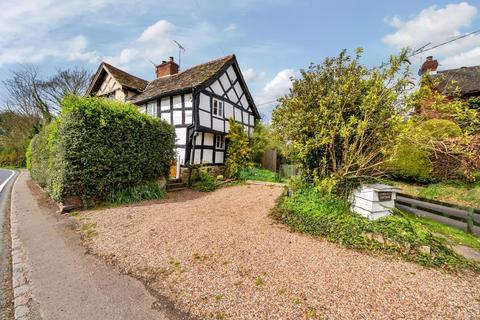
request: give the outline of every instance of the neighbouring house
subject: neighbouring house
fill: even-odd
[[[228,119],[232,118],[243,125],[248,135],[252,135],[255,124],[255,120],[260,118],[258,111],[244,79],[237,61],[235,55],[230,55],[180,71],[179,66],[172,57],[157,66],[155,71],[156,79],[152,81],[147,81],[132,75],[105,62],[101,63],[87,91],[87,95],[116,99],[137,105],[141,112],[163,119],[175,127],[177,138],[177,164],[184,166],[188,164],[203,164],[219,166],[224,164],[226,147],[227,143],[225,136],[229,129]],[[178,178],[180,170],[176,169]]]
[[[454,69],[438,70],[439,64],[437,60],[433,59],[433,56],[429,56],[422,65],[419,71],[419,75],[428,74],[433,78],[438,80],[437,89],[446,96],[459,95],[463,98],[467,99],[472,97],[476,97],[480,96],[480,66],[463,67]]]

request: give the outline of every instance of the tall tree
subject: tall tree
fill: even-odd
[[[306,70],[301,70],[301,77],[294,80],[290,93],[280,100],[281,104],[273,112],[272,125],[279,135],[288,143],[292,158],[296,160],[306,180],[314,182],[321,191],[348,191],[346,187],[353,180],[357,181],[363,177],[382,174],[381,167],[389,150],[394,143],[401,117],[399,100],[411,82],[406,62],[407,52],[391,57],[389,63],[376,68],[369,68],[361,64],[360,59],[363,52],[359,48],[353,58],[343,51],[336,57],[327,59],[320,65],[312,65]]]
[[[49,78],[45,80],[41,78],[38,67],[27,65],[17,71],[12,71],[11,77],[3,82],[7,96],[5,100],[4,109],[25,115],[42,118],[45,123],[49,123],[60,110],[60,104],[64,97],[70,94],[79,95],[83,95],[87,89],[91,78],[90,74],[87,70],[78,68],[70,69],[58,69],[56,73]]]

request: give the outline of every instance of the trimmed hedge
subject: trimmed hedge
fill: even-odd
[[[85,206],[97,201],[105,200],[112,192],[116,192],[154,181],[161,176],[167,176],[171,163],[174,158],[175,134],[174,128],[166,122],[141,113],[132,105],[101,98],[68,96],[63,102],[61,114],[53,123],[45,127],[40,134],[33,138],[27,152],[27,162],[33,178],[42,186],[46,186],[53,199],[60,201],[72,196],[79,196]]]

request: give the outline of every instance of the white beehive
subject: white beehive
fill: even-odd
[[[396,193],[399,189],[391,186],[380,184],[371,184],[367,185],[362,185],[353,191],[350,198],[351,208],[352,211],[361,215],[371,220],[374,220],[391,214],[392,210],[395,206]]]

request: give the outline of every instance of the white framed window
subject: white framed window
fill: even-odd
[[[216,135],[215,138],[215,145],[216,149],[224,149],[225,147],[225,140],[224,136],[220,135]]]
[[[224,115],[224,105],[223,101],[221,101],[217,99],[213,99],[213,115],[220,116],[218,117],[223,117]]]
[[[147,114],[153,117],[157,117],[157,101],[155,100],[153,101],[148,102],[147,107]]]

